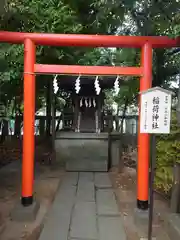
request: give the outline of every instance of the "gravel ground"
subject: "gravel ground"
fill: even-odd
[[[125,167],[123,173],[119,174],[116,168],[112,169],[110,173],[111,180],[112,180],[120,210],[123,217],[124,225],[128,238],[128,240],[132,240],[147,239],[147,233],[148,231],[147,224],[135,224],[134,217],[134,210],[136,206],[136,170],[132,168]],[[169,205],[168,201],[164,199],[159,195],[155,193],[154,198],[154,208],[153,231],[153,237],[158,240],[171,240],[168,236],[164,224],[165,215],[169,213]]]
[[[19,200],[20,195],[21,181],[21,171],[20,162],[16,161],[0,169],[0,220],[0,240],[33,240],[37,240],[41,230],[45,216],[52,202],[63,175],[64,175],[64,171],[54,165],[50,166],[44,166],[37,164],[36,167],[36,174],[34,187],[35,187],[34,191],[36,199],[40,202],[40,209],[37,216],[36,221],[29,223],[20,223],[11,221],[10,214],[12,210]]]

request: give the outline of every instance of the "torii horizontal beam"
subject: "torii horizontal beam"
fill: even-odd
[[[138,76],[142,76],[143,74],[143,68],[141,67],[129,67],[109,66],[89,66],[69,65],[57,65],[39,64],[35,64],[35,72],[41,74],[61,74],[66,75],[64,74],[71,75],[78,75],[76,74],[83,75],[104,75],[108,76],[113,75],[121,75]]]
[[[37,45],[60,46],[67,46],[98,47],[126,47],[139,48],[143,46],[148,42],[154,48],[167,48],[176,47],[180,46],[180,37],[173,39],[169,38],[165,36],[123,36],[101,35],[92,35],[70,34],[64,34],[42,33],[34,33],[14,32],[0,31],[0,42],[5,42],[19,44],[23,44],[25,39],[30,39]]]

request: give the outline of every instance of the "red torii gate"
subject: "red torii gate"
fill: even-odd
[[[6,42],[16,44],[24,44],[24,126],[23,149],[22,172],[22,195],[21,202],[23,206],[30,206],[33,202],[34,163],[34,131],[35,109],[35,73],[55,74],[63,74],[108,75],[134,75],[140,77],[140,92],[151,88],[152,82],[152,54],[153,48],[165,48],[176,47],[180,45],[180,37],[176,39],[171,39],[167,37],[135,36],[114,36],[86,35],[64,34],[25,33],[0,31],[0,42]],[[141,48],[141,62],[140,67],[122,67],[88,66],[46,65],[36,64],[35,57],[36,53],[35,46],[37,45],[66,46],[97,47],[124,47]],[[137,207],[144,210],[148,208],[148,189],[149,167],[149,135],[140,133],[138,135],[138,165],[137,188]]]

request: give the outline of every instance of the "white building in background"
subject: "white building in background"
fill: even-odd
[[[35,115],[38,116],[44,116],[45,118],[46,114],[46,107],[43,107],[41,108],[37,111]],[[35,127],[36,131],[35,129],[36,135],[39,135],[39,121],[37,118],[35,121]],[[61,112],[60,112],[56,110],[56,117],[60,117],[61,116]],[[58,119],[56,119],[55,123],[55,127],[56,127],[58,123]],[[62,122],[61,120],[59,127],[61,130],[62,126]],[[52,113],[51,111],[51,115],[52,117]]]
[[[123,123],[123,132],[126,133],[132,134],[136,134],[138,129],[138,125],[137,118],[138,120],[139,111],[138,107],[134,105],[130,105],[132,106],[128,106],[126,112],[125,119]],[[116,103],[113,104],[114,115],[117,115],[117,113],[118,107]],[[120,116],[124,115],[123,114],[123,106],[120,110],[118,115]],[[116,129],[116,124],[114,121],[113,124],[114,129]],[[119,127],[121,123],[121,118],[119,118]]]
[[[43,107],[39,109],[35,114],[37,116],[46,116],[46,107]],[[61,116],[61,112],[60,112],[56,110],[56,116]],[[51,115],[52,117],[52,112]]]

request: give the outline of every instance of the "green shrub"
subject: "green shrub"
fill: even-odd
[[[177,123],[177,121],[176,112],[172,112],[171,125],[171,131],[169,135],[163,135],[163,134],[157,137],[157,144],[156,149],[157,147],[156,167],[156,171],[155,184],[156,188],[161,190],[165,192],[165,193],[169,193],[171,189],[172,185],[173,177],[173,166],[175,162],[180,162],[180,128]]]

